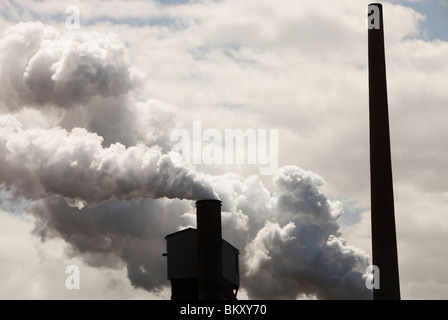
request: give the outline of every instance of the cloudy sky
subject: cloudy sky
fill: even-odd
[[[368,122],[366,1],[267,0],[73,1],[0,1],[0,145],[0,299],[170,299],[170,287],[166,278],[165,235],[195,224],[194,199],[221,198],[224,238],[240,249],[241,299],[370,299],[372,293],[365,288],[365,268],[371,263]],[[448,205],[447,171],[448,103],[448,0],[384,1],[389,106],[401,291],[403,299],[448,299],[447,277]],[[192,146],[202,142],[194,138],[194,124],[199,121],[203,131],[219,133],[239,129],[267,132],[267,153],[279,160],[272,175],[261,175],[259,169],[267,166],[258,152],[255,163],[192,163],[173,150],[172,132],[189,132]],[[67,290],[65,270],[71,264],[80,269],[80,290]],[[228,151],[230,147],[216,140],[211,144],[203,136],[201,150]],[[66,10],[71,4],[79,8],[79,29],[72,28],[74,21]],[[261,145],[253,145],[245,150],[247,156]],[[277,131],[278,139],[268,133]]]

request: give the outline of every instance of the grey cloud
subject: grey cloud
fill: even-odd
[[[159,290],[168,284],[166,277],[166,261],[162,254],[165,250],[165,237],[167,230],[176,231],[176,222],[179,215],[186,211],[191,211],[190,203],[178,200],[158,199],[160,200],[146,199],[123,201],[111,199],[93,208],[86,207],[81,210],[71,207],[61,198],[53,198],[40,201],[34,205],[31,211],[36,218],[36,225],[33,232],[44,240],[59,236],[72,246],[69,255],[80,255],[86,264],[96,267],[115,268],[127,267],[129,280],[135,287],[144,288],[149,291]]]

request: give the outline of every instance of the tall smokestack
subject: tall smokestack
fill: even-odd
[[[374,300],[396,300],[400,299],[398,259],[394,211],[393,184],[391,161],[390,141],[388,111],[386,76],[385,52],[384,41],[383,16],[382,5],[378,3],[373,3],[368,6],[368,55],[369,77],[369,111],[370,145],[371,203],[372,246],[373,264],[379,268],[380,274],[380,288],[374,290]]]
[[[196,202],[197,214],[198,257],[198,287],[200,300],[224,300],[223,289],[223,265],[222,242],[221,211],[221,201],[217,200],[201,200]]]

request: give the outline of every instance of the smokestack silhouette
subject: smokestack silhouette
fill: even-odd
[[[167,241],[167,252],[162,255],[168,257],[167,266],[168,278],[171,282],[172,290],[171,300],[236,300],[239,286],[239,250],[222,238],[221,215],[221,200],[200,200],[196,202],[197,214],[197,229],[189,228],[170,234],[165,237]]]
[[[197,214],[198,250],[198,270],[199,300],[224,300],[223,289],[223,280],[222,282],[223,268],[222,241],[221,212],[221,201],[217,200],[200,200],[196,202]]]
[[[372,250],[373,264],[379,268],[380,274],[380,288],[373,291],[375,300],[391,300],[400,299],[398,259],[394,211],[393,184],[391,161],[387,92],[383,18],[383,12],[382,5],[378,3],[373,3],[368,6],[368,57],[369,79],[369,112],[370,146],[371,204]]]

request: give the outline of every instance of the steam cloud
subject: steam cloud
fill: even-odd
[[[116,97],[129,91],[137,80],[137,76],[130,67],[130,61],[125,47],[114,35],[93,33],[66,33],[61,35],[53,28],[38,23],[21,23],[6,30],[0,46],[2,53],[1,59],[2,71],[0,82],[5,89],[2,97],[9,109],[13,110],[27,105],[38,108],[50,104],[63,108],[68,108],[78,104],[85,103],[91,98],[98,95],[104,98],[109,97]]]
[[[164,235],[195,223],[193,199],[218,198],[223,201],[223,232],[226,239],[241,250],[241,264],[242,284],[250,298],[285,299],[312,296],[322,299],[369,299],[371,294],[365,287],[363,273],[370,259],[365,253],[348,245],[341,237],[337,220],[342,212],[342,203],[328,199],[320,190],[325,181],[318,175],[295,166],[280,167],[274,178],[275,190],[271,193],[256,176],[244,177],[231,173],[220,176],[205,175],[182,163],[181,158],[166,151],[170,121],[158,121],[170,117],[156,105],[164,106],[161,102],[139,101],[133,97],[133,91],[139,84],[139,77],[133,69],[125,46],[113,35],[77,32],[61,35],[54,29],[39,23],[21,23],[8,29],[0,41],[0,83],[2,87],[0,125],[0,185],[3,190],[10,190],[17,197],[33,200],[29,212],[37,218],[34,233],[44,239],[60,237],[72,246],[69,254],[81,256],[90,266],[116,268],[126,267],[132,285],[151,291],[161,290],[166,284],[166,263],[160,255],[165,249]],[[142,113],[153,119],[142,124]],[[99,115],[106,111],[109,116],[103,121]]]
[[[64,196],[69,204],[73,204],[81,209],[86,203],[97,204],[113,197],[122,200],[126,200],[143,197],[158,198],[162,197],[188,199],[195,199],[203,197],[213,198],[213,193],[210,187],[200,180],[199,175],[180,163],[174,164],[170,155],[162,155],[160,151],[140,145],[126,148],[120,143],[113,144],[108,148],[101,147],[102,138],[81,128],[76,128],[71,132],[56,128],[47,130],[37,129],[23,130],[17,120],[10,116],[1,116],[0,121],[0,148],[2,152],[0,163],[3,169],[0,175],[4,185],[14,190],[20,195],[33,199],[54,195]]]

